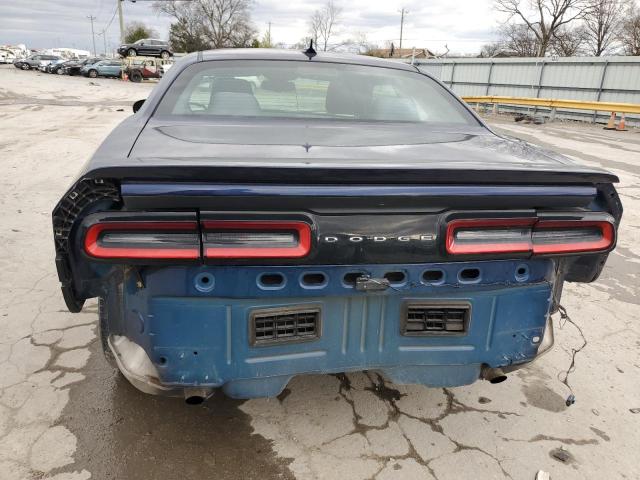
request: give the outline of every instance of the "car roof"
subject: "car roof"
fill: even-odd
[[[189,54],[189,56],[202,55],[202,60],[206,61],[213,60],[290,60],[330,63],[338,63],[393,68],[401,70],[416,71],[415,67],[407,63],[397,61],[362,55],[334,53],[335,52],[319,52],[310,60],[301,50],[248,48],[246,49],[218,49]]]

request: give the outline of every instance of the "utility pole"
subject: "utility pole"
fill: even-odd
[[[399,45],[399,49],[400,55],[402,55],[402,51],[401,53],[402,47],[403,29],[404,19],[404,15],[410,13],[404,8],[402,8],[400,12],[401,14],[400,36]]]
[[[97,55],[96,52],[95,36],[94,29],[94,20],[96,20],[96,17],[91,15],[86,17],[89,19],[90,19],[91,23],[92,39],[93,43],[93,51],[95,57]]]
[[[116,0],[117,2],[119,19],[120,33],[120,40],[121,44],[125,44],[125,34],[124,21],[122,3],[125,0]]]

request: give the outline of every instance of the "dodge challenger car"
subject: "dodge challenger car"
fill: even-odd
[[[594,282],[614,246],[622,209],[611,173],[573,163],[566,158],[496,134],[445,86],[411,65],[361,56],[250,49],[194,53],[178,61],[145,100],[106,139],[53,211],[56,264],[68,310],[78,312],[87,298],[98,297],[100,332],[105,353],[131,383],[144,392],[185,397],[189,403],[199,403],[219,387],[230,397],[247,398],[278,395],[294,375],[372,370],[395,382],[442,386],[466,385],[481,378],[495,382],[548,350],[554,341],[550,316],[558,309],[564,282]]]

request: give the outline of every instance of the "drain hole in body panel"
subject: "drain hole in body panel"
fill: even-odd
[[[199,291],[203,293],[210,292],[214,289],[215,285],[215,279],[213,275],[207,272],[204,272],[197,275],[195,279],[195,288]]]
[[[444,280],[444,272],[441,270],[426,270],[422,276],[422,282],[429,284],[441,284]]]
[[[524,282],[528,280],[529,278],[529,269],[527,265],[519,265],[516,269],[515,277],[516,281],[520,282]]]
[[[469,269],[464,269],[459,272],[458,276],[459,282],[466,283],[475,282],[480,280],[480,270],[476,268],[467,268]]]
[[[283,275],[279,273],[266,273],[259,276],[259,285],[264,288],[272,288],[270,289],[276,288],[283,287],[285,283],[285,279]]]
[[[324,286],[328,281],[327,277],[324,273],[318,272],[314,272],[310,273],[305,273],[301,279],[301,283],[303,287],[313,287],[318,288]]]
[[[389,283],[393,285],[397,285],[405,283],[407,275],[402,271],[391,271],[393,272],[388,272],[384,274],[384,278],[389,281]]]

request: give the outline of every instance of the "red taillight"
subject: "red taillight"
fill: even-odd
[[[197,222],[187,221],[159,222],[153,221],[143,222],[127,222],[123,221],[98,223],[89,226],[85,235],[84,246],[86,253],[94,258],[110,259],[200,259],[200,241]]]
[[[503,254],[513,253],[548,254],[595,252],[608,250],[613,244],[615,239],[615,230],[613,224],[606,220],[549,220],[534,218],[518,218],[514,219],[462,219],[449,222],[446,231],[446,252],[454,255]]]
[[[206,220],[202,222],[204,254],[206,258],[298,258],[306,256],[309,252],[311,247],[311,229],[308,223],[297,221],[248,221]]]
[[[615,237],[615,228],[609,221],[567,221],[543,220],[536,223],[532,236],[533,242],[533,254],[575,253],[607,250],[613,245]]]
[[[527,252],[531,250],[531,226],[535,223],[535,219],[469,219],[453,220],[447,225],[446,244],[447,252],[451,254],[469,254],[506,253]]]

